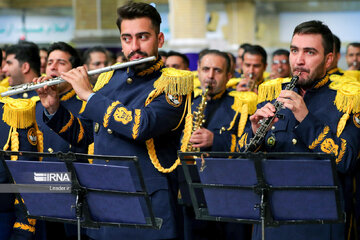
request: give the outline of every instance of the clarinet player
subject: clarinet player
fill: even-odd
[[[345,172],[352,168],[359,152],[360,136],[359,113],[349,105],[335,101],[335,99],[348,97],[354,101],[358,89],[354,89],[354,93],[349,93],[349,96],[344,96],[340,90],[341,86],[337,89],[333,88],[326,70],[332,62],[333,56],[333,40],[332,33],[326,25],[319,21],[308,21],[300,24],[294,29],[290,47],[290,61],[292,76],[298,75],[299,79],[293,91],[283,89],[279,96],[274,96],[274,101],[260,103],[256,112],[250,117],[251,128],[247,128],[237,143],[242,152],[261,125],[260,119],[276,116],[264,137],[264,141],[255,149],[268,152],[317,152],[330,153],[335,154],[338,172]],[[267,240],[284,240],[288,239],[297,240],[325,240],[336,239],[345,240],[344,224],[302,224],[300,225],[284,225],[272,228],[266,228],[265,235]],[[261,239],[261,225],[254,225],[252,239]],[[273,104],[276,99],[284,105],[277,113]],[[352,109],[348,116],[341,110],[345,108]],[[286,201],[282,204],[292,204]]]

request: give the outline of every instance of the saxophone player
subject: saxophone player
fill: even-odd
[[[190,139],[193,148],[200,148],[200,151],[220,151],[229,152],[235,149],[234,141],[236,137],[239,118],[235,119],[234,127],[228,131],[229,127],[234,119],[236,112],[232,107],[234,103],[234,98],[226,88],[226,84],[231,77],[230,68],[230,59],[226,53],[215,50],[207,50],[204,54],[200,56],[198,64],[198,75],[203,93],[207,88],[207,94],[195,96],[193,103],[192,110],[193,114],[200,118],[195,118],[193,124],[196,125],[197,121],[201,121],[202,127],[194,131]],[[246,233],[246,227],[242,224],[226,223],[228,224],[196,220],[192,211],[192,208],[184,207],[184,228],[185,239],[245,239]],[[198,107],[204,99],[205,97],[206,102],[205,107],[202,107],[200,113]],[[217,231],[220,227],[223,231]],[[237,93],[235,90],[231,92]]]

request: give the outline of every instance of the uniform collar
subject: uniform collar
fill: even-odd
[[[322,78],[315,82],[313,89],[314,88],[316,89],[321,87],[325,85],[329,82],[329,75],[327,72],[326,75]]]
[[[211,97],[211,100],[215,100],[220,99],[223,95],[225,93],[226,89],[224,89],[224,90],[217,94]]]
[[[60,101],[66,101],[70,99],[76,94],[74,90],[75,89],[72,89],[68,91],[60,96]]]

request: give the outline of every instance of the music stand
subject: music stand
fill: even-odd
[[[146,189],[143,177],[137,157],[111,156],[65,153],[44,153],[22,152],[0,151],[0,157],[11,179],[12,184],[7,186],[16,193],[17,198],[27,217],[41,220],[68,223],[77,223],[78,239],[80,239],[80,227],[97,228],[104,226],[160,229],[163,219],[155,218],[148,193]],[[38,158],[42,157],[57,158],[58,162],[18,161],[4,160],[15,154],[24,158]],[[117,161],[125,166],[98,164],[87,164],[79,161],[89,159],[100,159],[108,161]],[[135,166],[135,173],[130,171],[129,165]],[[65,180],[60,182],[50,181],[56,179]]]
[[[265,227],[286,224],[326,224],[343,222],[344,216],[341,209],[339,187],[336,171],[335,156],[322,153],[246,153],[192,152],[186,153],[178,152],[181,161],[195,213],[197,219],[228,222],[251,223],[262,223],[262,239],[265,239]],[[201,181],[195,183],[188,167],[195,167],[188,164],[190,156],[195,159],[197,171]],[[196,197],[200,194],[195,194],[195,189],[203,191],[206,203],[205,208],[203,203],[199,204],[202,200]]]

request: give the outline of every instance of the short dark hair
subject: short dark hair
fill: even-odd
[[[6,56],[13,54],[15,55],[15,60],[16,58],[21,66],[25,62],[29,63],[30,67],[36,74],[36,75],[40,75],[40,68],[41,64],[40,59],[39,50],[38,46],[34,43],[32,42],[22,41],[22,42],[10,46],[6,48]]]
[[[272,55],[272,57],[281,55],[285,55],[285,56],[289,57],[290,52],[288,50],[284,49],[278,49],[274,51]]]
[[[339,38],[334,34],[333,33],[334,47],[335,53],[340,53],[341,46],[341,42]]]
[[[244,43],[240,45],[238,49],[242,49],[241,48],[245,50],[247,48],[253,45],[249,44],[250,43]]]
[[[349,43],[347,46],[346,53],[348,52],[348,49],[351,45],[353,47],[360,48],[360,42],[351,42],[353,43]]]
[[[333,44],[334,40],[333,39],[333,35],[330,29],[323,22],[315,20],[310,21],[304,22],[296,26],[293,33],[293,37],[296,34],[320,34],[322,37],[322,43],[324,50],[324,54],[326,55],[329,53],[333,52]]]
[[[224,58],[226,62],[226,72],[229,73],[231,71],[230,66],[231,65],[229,56],[228,55],[226,52],[224,52],[214,49],[207,49],[203,51],[203,54],[199,55],[199,61],[198,59],[199,65],[200,65],[202,58],[207,55],[216,55]]]
[[[245,49],[244,53],[242,57],[242,60],[244,60],[244,56],[246,53],[250,53],[252,55],[258,55],[262,56],[262,62],[265,66],[267,63],[267,54],[264,48],[259,45],[252,45],[246,48]]]
[[[163,50],[159,50],[158,52],[158,56],[159,55],[163,57],[167,57],[168,55],[168,53],[167,52]]]
[[[129,1],[128,3],[122,6],[117,9],[118,18],[116,22],[117,25],[120,32],[121,32],[121,24],[123,19],[133,20],[133,19],[145,17],[149,18],[151,21],[157,35],[160,31],[161,18],[159,13],[158,12],[154,7],[149,4],[146,3]]]
[[[69,53],[71,57],[70,58],[69,60],[72,66],[72,68],[77,68],[75,67],[81,66],[81,61],[80,56],[77,50],[68,44],[64,42],[56,42],[49,46],[48,55],[50,55],[50,53],[56,50],[58,50]]]
[[[177,56],[181,58],[182,58],[183,62],[185,63],[185,67],[188,68],[189,66],[189,60],[187,56],[186,55],[179,52],[174,51],[170,51],[167,53],[167,57],[173,56]]]
[[[90,60],[90,57],[91,53],[98,52],[104,53],[106,56],[107,58],[107,53],[105,48],[101,46],[95,46],[93,47],[92,47],[88,49],[84,52],[82,60],[84,64],[89,64]]]

